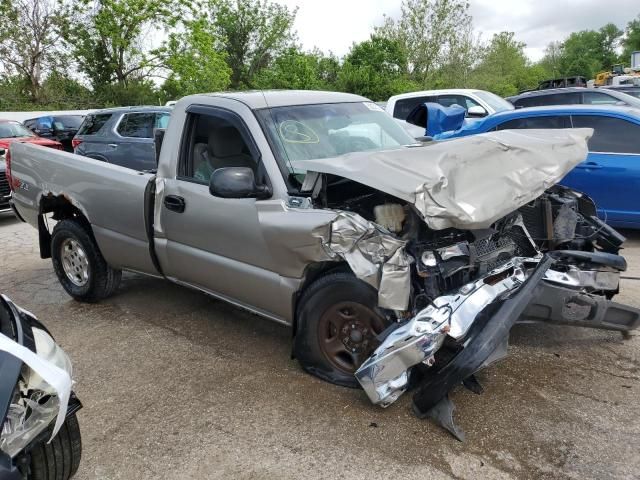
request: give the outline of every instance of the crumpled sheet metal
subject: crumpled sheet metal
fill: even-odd
[[[344,259],[349,265],[356,276],[371,285],[378,290],[378,305],[383,308],[398,310],[404,310],[408,307],[410,291],[410,266],[411,260],[405,251],[406,242],[395,237],[378,225],[365,219],[356,213],[340,211],[328,226],[316,229],[313,234],[320,238],[327,254],[333,258],[339,257]]]
[[[429,227],[436,230],[448,228],[474,229],[487,228],[494,222],[538,197],[548,188],[558,182],[588,155],[587,141],[593,133],[592,129],[505,130],[426,144],[422,146],[375,152],[360,152],[327,159],[303,160],[295,162],[295,167],[304,170],[337,175],[359,182],[413,204],[423,217]]]
[[[19,359],[40,376],[55,392],[59,400],[58,406],[58,410],[49,443],[54,438],[64,423],[69,399],[71,393],[72,381],[69,374],[52,363],[44,359],[35,353],[2,334],[0,334],[0,351],[6,352]]]
[[[354,374],[373,403],[386,407],[395,401],[408,387],[410,369],[421,362],[428,362],[441,346],[447,334],[456,340],[464,337],[479,314],[487,305],[520,287],[527,278],[525,263],[533,264],[538,262],[541,257],[522,258],[516,257],[477,280],[464,286],[456,292],[436,298],[433,303],[422,310],[415,316],[392,332]],[[497,281],[485,282],[485,279],[499,275],[504,277]]]

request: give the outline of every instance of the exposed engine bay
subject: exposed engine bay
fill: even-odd
[[[386,407],[412,386],[419,385],[414,398],[414,410],[418,416],[429,416],[459,439],[465,436],[452,420],[453,407],[448,397],[449,390],[460,383],[477,392],[482,390],[473,374],[505,356],[509,330],[516,321],[544,321],[625,331],[640,326],[640,311],[608,301],[618,292],[619,273],[627,268],[624,259],[617,254],[625,238],[598,218],[594,203],[587,196],[561,186],[553,186],[540,196],[485,228],[464,230],[456,228],[431,229],[413,205],[361,184],[338,177],[315,175],[313,200],[316,207],[339,211],[330,232],[320,235],[328,251],[346,260],[356,275],[378,289],[379,303],[396,322],[378,337],[379,346],[354,374],[373,403]]]

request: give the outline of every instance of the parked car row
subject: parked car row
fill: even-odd
[[[594,198],[599,207],[598,214],[609,224],[617,227],[640,228],[640,203],[635,192],[640,191],[640,87],[620,86],[603,88],[570,87],[529,91],[498,101],[486,92],[475,90],[438,90],[405,94],[390,98],[386,109],[416,138],[435,136],[436,141],[507,129],[538,129],[593,128],[595,133],[589,141],[589,157],[565,177],[562,184],[584,192]],[[440,122],[427,130],[427,118]],[[407,111],[413,105],[414,109]]]
[[[597,202],[599,214],[610,226],[640,228],[640,142],[640,111],[629,107],[574,105],[562,106],[536,107],[503,112],[487,117],[481,121],[465,125],[459,129],[438,135],[436,139],[451,139],[493,131],[520,129],[545,129],[592,128],[595,132],[588,142],[589,154],[585,161],[578,165],[562,180],[562,184],[586,193]]]
[[[171,107],[143,107],[122,107],[96,111],[85,116],[77,115],[48,115],[27,119],[23,123],[9,120],[0,120],[0,148],[7,149],[12,142],[27,142],[75,153],[106,162],[142,171],[156,169],[156,154],[154,146],[154,130],[166,128],[171,112]],[[2,197],[8,187],[5,180],[0,176],[0,209],[3,205]]]
[[[630,95],[619,89],[601,88],[592,88],[569,87],[547,90],[541,90],[526,92],[519,95],[507,97],[507,100],[517,108],[556,105],[572,105],[576,104],[595,105],[610,105],[627,106],[636,108],[640,108],[640,98]]]

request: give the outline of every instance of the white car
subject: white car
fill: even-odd
[[[487,91],[472,89],[442,89],[434,90],[411,92],[390,97],[384,110],[398,120],[415,138],[424,135],[424,129],[407,123],[406,118],[416,106],[426,102],[434,102],[446,107],[456,104],[464,107],[467,111],[467,118],[481,118],[497,112],[514,109],[513,105],[497,95]]]

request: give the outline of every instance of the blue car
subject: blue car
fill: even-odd
[[[435,141],[506,129],[523,129],[594,128],[594,134],[589,143],[589,154],[586,160],[577,166],[560,182],[566,186],[585,193],[594,199],[599,208],[598,213],[609,225],[621,228],[640,228],[640,110],[628,107],[608,106],[569,105],[565,106],[532,107],[497,113],[471,123],[465,123],[457,130],[433,134]]]

